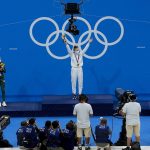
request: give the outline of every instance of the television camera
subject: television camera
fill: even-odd
[[[115,95],[118,100],[117,107],[115,107],[115,113],[113,115],[114,117],[119,118],[121,118],[117,116],[120,115],[119,112],[123,107],[125,104],[132,101],[132,102],[137,100],[137,98],[134,92],[135,91],[129,90],[125,90],[121,88],[116,88],[115,93]],[[125,117],[121,117],[122,121],[122,125],[120,135],[118,140],[117,141],[114,145],[121,146],[126,146],[127,144],[126,129],[126,121]]]
[[[125,90],[121,88],[116,88],[115,93],[116,98],[118,99],[118,103],[116,108],[115,109],[115,115],[118,115],[120,110],[121,110],[125,103],[131,102],[132,101],[136,101],[137,97],[134,92],[135,91],[129,90]]]
[[[66,15],[70,14],[71,16],[71,18],[67,21],[69,21],[69,25],[67,30],[66,31],[76,36],[77,34],[78,36],[80,32],[75,24],[76,19],[77,18],[73,16],[76,14],[80,14],[80,6],[83,2],[83,0],[82,0],[78,3],[66,3],[62,0],[61,0],[61,4],[64,5],[64,10]]]

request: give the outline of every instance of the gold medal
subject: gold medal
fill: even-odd
[[[79,64],[76,65],[79,66]]]

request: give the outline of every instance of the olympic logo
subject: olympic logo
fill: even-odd
[[[58,40],[59,36],[59,34],[65,34],[66,36],[67,43],[71,46],[75,45],[73,44],[78,44],[79,48],[82,50],[81,46],[88,43],[88,42],[90,38],[93,33],[96,39],[100,44],[104,45],[104,49],[102,50],[101,51],[99,55],[93,56],[87,55],[85,52],[84,57],[85,57],[89,59],[97,59],[101,57],[106,53],[109,46],[112,46],[118,43],[122,38],[124,34],[124,29],[123,25],[120,20],[115,17],[111,16],[106,16],[104,17],[99,19],[96,23],[94,27],[94,29],[92,29],[90,23],[85,19],[81,17],[77,17],[76,19],[82,21],[87,25],[88,29],[88,31],[85,31],[79,38],[77,43],[74,38],[73,35],[68,32],[65,31],[66,25],[67,27],[68,21],[69,19],[65,21],[60,31],[58,24],[52,19],[48,17],[40,17],[33,21],[30,27],[29,32],[31,38],[33,42],[39,46],[46,47],[46,49],[49,55],[54,58],[57,59],[61,59],[59,60],[65,59],[69,57],[69,53],[64,56],[58,56],[52,53],[50,47],[53,44]],[[57,30],[53,32],[49,34],[49,35],[47,38],[46,43],[43,43],[36,40],[33,34],[33,29],[36,24],[41,21],[44,21],[42,20],[51,22],[55,27],[56,29]],[[100,23],[101,23],[106,20],[112,20],[118,23],[118,24],[120,28],[120,34],[118,38],[114,41],[113,42],[109,42],[104,34],[100,31],[98,31],[98,27]],[[99,35],[104,39],[102,40],[100,39],[98,35]],[[67,38],[67,36],[70,37],[71,41]],[[86,35],[87,35],[87,39],[86,37],[84,41],[83,40]],[[52,39],[54,40],[51,40],[53,36],[56,36]],[[72,49],[69,46],[70,50]]]

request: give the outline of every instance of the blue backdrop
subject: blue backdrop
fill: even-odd
[[[5,63],[7,71],[6,76],[6,89],[7,95],[49,95],[53,94],[58,95],[71,94],[70,67],[70,58],[63,60],[57,60],[53,58],[47,53],[46,49],[35,44],[31,39],[29,35],[29,29],[31,24],[36,18],[43,17],[50,17],[56,21],[60,28],[64,22],[69,16],[64,16],[63,6],[56,0],[11,0],[0,1],[0,55]],[[127,1],[114,0],[116,1],[108,0],[103,1],[99,0],[86,0],[84,4],[81,7],[81,16],[87,19],[93,28],[98,19],[105,16],[113,16],[119,18],[123,24],[125,29],[125,33],[123,39],[118,44],[109,47],[107,52],[101,59],[91,60],[84,58],[84,93],[93,94],[113,94],[116,87],[121,87],[127,89],[132,89],[136,91],[136,93],[150,93],[150,87],[149,89],[150,79],[149,59],[150,55],[150,18],[149,11],[150,1],[148,0],[143,1],[139,0],[125,0]],[[120,33],[120,29],[117,23],[113,21],[105,21],[97,28],[104,33],[109,41],[114,41]],[[45,42],[48,36],[54,29],[53,25],[50,22],[42,21],[35,26],[34,30],[34,34],[37,39],[42,42]],[[52,51],[59,56],[67,53],[64,45],[60,35],[58,39],[51,47]],[[104,47],[103,45],[99,44],[93,35],[93,41],[87,53],[93,55],[98,54]],[[81,33],[87,30],[87,27],[81,22],[76,22]],[[75,37],[79,38],[80,35]]]

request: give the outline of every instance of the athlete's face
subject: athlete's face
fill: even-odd
[[[79,50],[78,46],[77,48],[74,48],[75,53],[76,52],[79,51]]]

